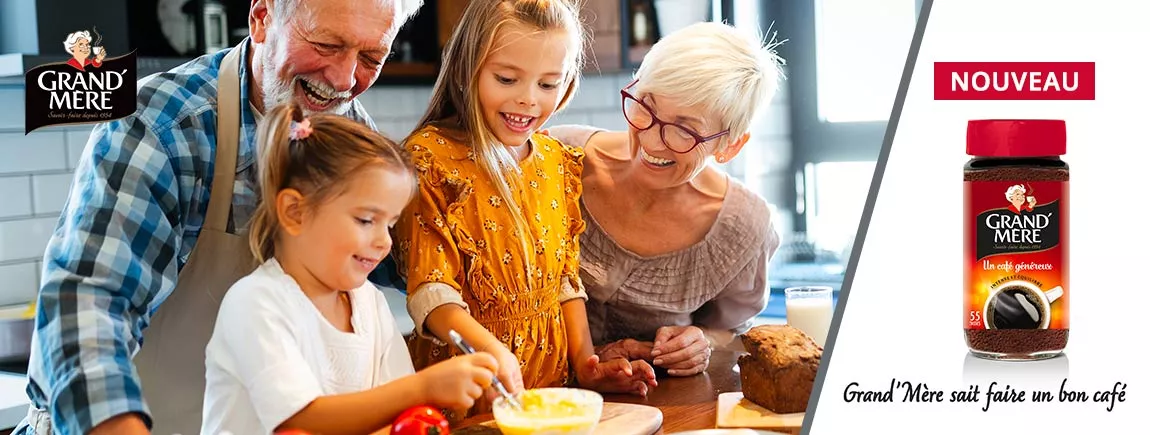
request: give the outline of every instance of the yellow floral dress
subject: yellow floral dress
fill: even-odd
[[[423,324],[429,313],[441,305],[454,303],[463,307],[519,358],[525,389],[567,385],[569,376],[566,332],[560,304],[574,298],[587,298],[579,279],[579,237],[585,227],[579,208],[583,152],[547,136],[533,134],[531,154],[519,164],[524,181],[517,200],[529,223],[528,246],[534,246],[534,252],[523,252],[513,219],[490,178],[484,175],[469,145],[450,140],[437,127],[427,126],[413,134],[405,143],[418,171],[419,191],[393,230],[398,268],[407,285],[409,311],[417,328],[408,345],[417,371],[459,354],[455,347],[439,341]],[[490,404],[482,401],[470,410],[453,410],[457,417],[490,411]],[[534,269],[529,271],[524,255],[531,255]]]

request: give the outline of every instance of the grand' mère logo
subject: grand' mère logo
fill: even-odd
[[[1059,200],[1055,199],[1045,204],[1038,204],[1034,189],[1028,184],[1015,184],[1008,187],[1004,193],[1008,207],[988,210],[977,215],[978,226],[976,230],[977,244],[977,254],[979,259],[998,254],[1037,252],[1053,248],[1060,243],[1061,235],[1058,230],[1061,216]]]
[[[118,57],[110,57],[101,44],[102,38],[93,27],[92,31],[81,30],[68,34],[63,41],[64,50],[72,57],[67,61],[36,66],[25,74],[26,99],[25,134],[46,126],[106,122],[130,116],[136,109],[137,79],[135,51]]]

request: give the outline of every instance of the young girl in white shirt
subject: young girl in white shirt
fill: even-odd
[[[262,199],[250,225],[251,248],[261,266],[231,287],[223,299],[214,332],[206,350],[207,381],[202,434],[265,434],[291,428],[313,433],[367,433],[381,429],[407,408],[425,404],[442,407],[471,406],[489,385],[497,368],[496,360],[486,352],[454,358],[417,373],[383,294],[365,278],[388,254],[393,244],[388,231],[416,192],[413,165],[399,146],[363,125],[341,116],[320,114],[306,118],[295,104],[270,110],[258,129]]]

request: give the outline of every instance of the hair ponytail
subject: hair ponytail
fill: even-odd
[[[249,247],[260,264],[275,256],[279,224],[276,196],[284,189],[295,189],[305,197],[304,207],[311,210],[347,188],[349,179],[370,165],[380,165],[407,175],[413,188],[410,198],[415,195],[416,175],[409,154],[397,144],[363,124],[340,115],[318,114],[305,118],[303,111],[295,102],[271,108],[257,129],[258,159],[259,202],[248,227]],[[299,137],[292,137],[293,128],[297,129]],[[294,123],[306,123],[300,127]]]
[[[291,162],[292,147],[297,145],[295,140],[290,140],[291,123],[302,121],[302,111],[295,103],[275,107],[267,114],[258,128],[257,139],[259,158],[258,166],[259,192],[262,199],[259,203],[251,220],[249,238],[250,249],[258,262],[262,263],[274,255],[274,239],[279,222],[276,209],[276,198],[280,190],[286,186]]]

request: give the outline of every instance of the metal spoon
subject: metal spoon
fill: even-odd
[[[517,398],[509,393],[497,376],[493,378],[492,386],[495,387],[502,397],[517,410],[522,410],[523,406]],[[454,330],[450,330],[449,335],[456,347],[466,354],[472,354],[476,352],[470,345],[465,342],[461,335]]]

